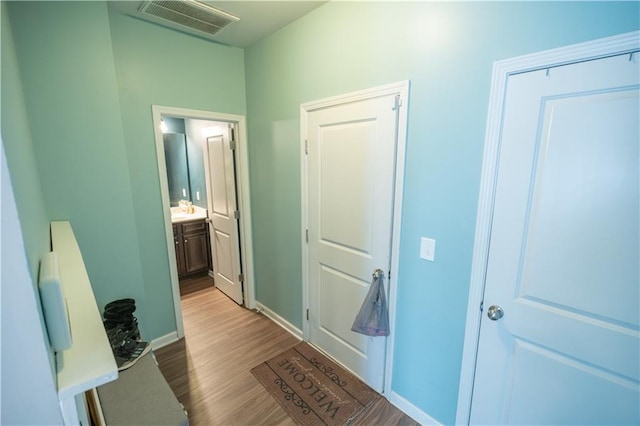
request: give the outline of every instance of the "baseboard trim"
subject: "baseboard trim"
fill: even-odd
[[[156,350],[163,347],[175,342],[179,340],[178,335],[176,330],[165,335],[152,340],[150,343],[153,350]]]
[[[303,332],[298,328],[282,317],[261,303],[256,300],[256,310],[296,337],[302,340],[303,338]]]
[[[442,424],[432,417],[414,405],[404,398],[393,391],[391,391],[387,398],[389,402],[421,424],[421,425],[425,425],[442,426]]]

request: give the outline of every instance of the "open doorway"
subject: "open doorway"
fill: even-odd
[[[152,108],[159,176],[161,191],[177,332],[178,338],[183,337],[184,333],[180,300],[180,278],[185,278],[208,271],[218,288],[236,302],[249,308],[254,308],[254,298],[248,164],[245,120],[243,116],[154,105]]]

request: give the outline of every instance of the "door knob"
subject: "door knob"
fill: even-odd
[[[491,305],[493,306],[490,306],[487,312],[487,315],[491,320],[496,321],[500,319],[504,316],[504,312],[501,307],[496,305]]]

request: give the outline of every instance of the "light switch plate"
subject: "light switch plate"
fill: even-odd
[[[421,238],[420,257],[423,259],[431,261],[434,261],[435,247],[436,240],[429,238],[423,237]]]

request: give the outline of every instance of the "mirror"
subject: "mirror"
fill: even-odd
[[[170,207],[178,206],[180,200],[190,201],[195,206],[207,208],[204,162],[201,139],[202,139],[199,129],[194,128],[193,120],[164,116],[162,116],[162,125],[165,159],[170,200]]]
[[[191,201],[191,197],[189,167],[187,154],[186,135],[177,133],[164,133],[163,135],[165,158],[171,207],[179,206],[179,200],[186,200]]]

